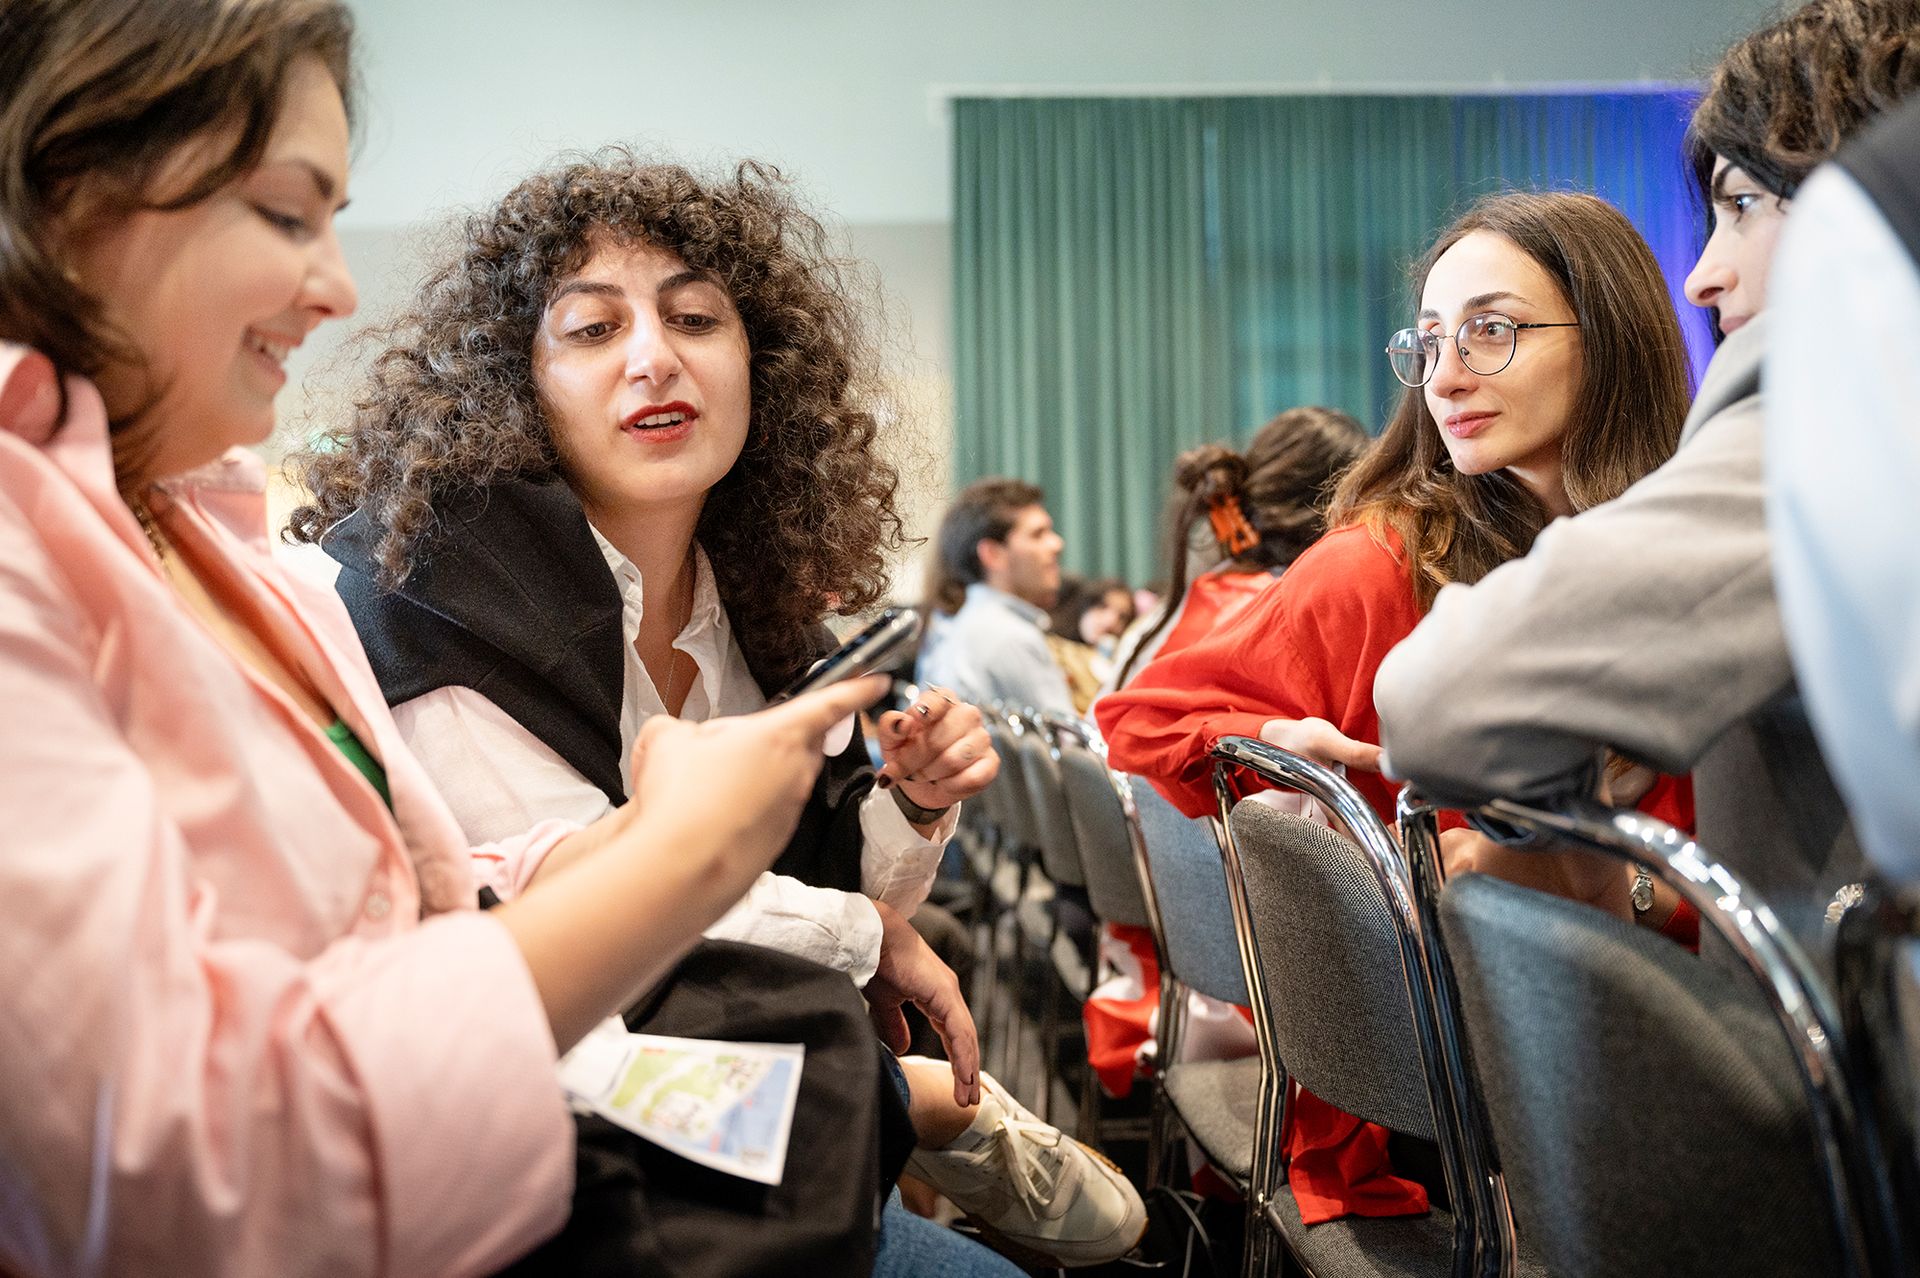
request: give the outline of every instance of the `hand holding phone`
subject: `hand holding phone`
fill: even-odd
[[[920,616],[911,608],[887,609],[877,619],[776,695],[771,702],[777,703],[803,693],[834,685],[881,669],[906,645],[919,634]]]

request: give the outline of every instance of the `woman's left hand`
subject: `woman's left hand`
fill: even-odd
[[[978,710],[942,688],[929,686],[905,712],[888,712],[879,719],[879,739],[883,761],[880,777],[900,786],[905,797],[921,808],[942,809],[981,793],[997,775],[1000,764]]]

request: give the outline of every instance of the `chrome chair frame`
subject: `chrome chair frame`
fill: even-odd
[[[1642,865],[1691,904],[1760,985],[1791,1050],[1809,1102],[1829,1196],[1848,1272],[1858,1275],[1913,1272],[1912,1260],[1884,1173],[1881,1142],[1827,989],[1800,947],[1756,892],[1685,833],[1644,813],[1613,809],[1581,796],[1534,803],[1495,798],[1475,813],[1538,841],[1560,841]],[[1402,835],[1409,857],[1427,867],[1416,879],[1422,915],[1433,920],[1441,885],[1436,809],[1407,787],[1399,801]],[[1443,1026],[1452,1055],[1464,1060],[1460,1021],[1453,1016]],[[1439,955],[1439,932],[1428,926],[1428,944]],[[1442,961],[1443,977],[1451,992],[1451,974]]]
[[[1163,942],[1164,928],[1146,864],[1144,838],[1128,779],[1110,767],[1105,740],[1078,721],[1071,726],[1080,745],[1097,761],[1122,816],[1128,842],[1127,855],[1140,887],[1159,968],[1160,1013],[1153,1074],[1144,1082],[1153,1089],[1149,1098],[1147,1119],[1126,1119],[1123,1126],[1110,1126],[1100,1115],[1099,1083],[1089,1059],[1083,1074],[1078,1116],[1079,1132],[1083,1137],[1104,1138],[1110,1134],[1134,1140],[1144,1135],[1148,1145],[1147,1189],[1157,1184],[1160,1152],[1164,1144],[1164,1132],[1156,1121],[1164,1105],[1158,1082],[1158,1063],[1166,1058],[1169,1024],[1177,1035],[1181,1016],[1169,1013],[1167,999],[1171,978]],[[1088,958],[1091,974],[1098,978],[1098,944]]]
[[[1835,995],[1844,1036],[1860,1079],[1863,1111],[1878,1130],[1885,1162],[1891,1219],[1903,1229],[1898,1244],[1907,1258],[1914,1256],[1913,1222],[1920,1221],[1920,1136],[1915,1129],[1916,1114],[1920,1114],[1920,1060],[1909,1054],[1898,989],[1900,967],[1908,961],[1901,952],[1920,943],[1920,894],[1873,879],[1866,882],[1861,899],[1842,913],[1836,930]]]
[[[1065,979],[1054,954],[1063,937],[1056,908],[1048,905],[1048,925],[1040,944],[1045,987],[1041,992],[1041,1016],[1037,1031],[1041,1054],[1039,1103],[1034,1106],[1042,1119],[1051,1121],[1053,1086],[1057,1076],[1057,1058],[1062,1034],[1059,1022],[1059,997],[1065,990]],[[1038,870],[1056,886],[1081,886],[1084,882],[1082,841],[1063,792],[1059,795],[1061,820],[1067,823],[1069,849],[1048,849],[1043,833]],[[1028,724],[1045,746],[1057,776],[1061,761],[1063,739],[1069,737],[1084,744],[1087,735],[1083,724],[1055,713],[1026,711]],[[1019,915],[1025,894],[1015,909],[1015,951],[1020,968],[1024,971],[1027,942],[1033,940]],[[1078,956],[1087,969],[1089,991],[1092,986],[1093,958],[1084,952]],[[1056,869],[1079,877],[1080,883],[1060,879]]]
[[[1457,1278],[1502,1274],[1498,1249],[1485,1247],[1488,1194],[1478,1191],[1490,1178],[1489,1164],[1474,1157],[1484,1150],[1464,1142],[1460,1095],[1465,1085],[1458,1056],[1447,1051],[1449,1035],[1435,997],[1440,983],[1430,969],[1438,935],[1418,908],[1408,863],[1391,832],[1349,782],[1319,764],[1253,738],[1226,736],[1213,746],[1215,792],[1219,810],[1215,828],[1222,850],[1263,1067],[1247,1243],[1247,1274],[1265,1272],[1268,1239],[1279,1235],[1272,1204],[1279,1171],[1279,1136],[1285,1116],[1287,1079],[1278,1058],[1272,1008],[1266,996],[1241,859],[1229,818],[1237,799],[1230,781],[1237,771],[1249,772],[1271,785],[1313,797],[1337,819],[1364,855],[1386,900],[1399,945],[1404,984],[1425,1074],[1444,1177],[1454,1212],[1453,1270]]]
[[[1186,986],[1175,976],[1166,941],[1166,927],[1150,869],[1147,848],[1130,778],[1108,766],[1108,777],[1125,815],[1133,859],[1147,913],[1159,970],[1158,1009],[1153,1060],[1153,1093],[1149,1100],[1146,1188],[1157,1188],[1164,1174],[1169,1145],[1167,1133],[1170,1105],[1160,1076],[1176,1061],[1186,1016]],[[1100,758],[1107,759],[1105,742],[1099,744]]]

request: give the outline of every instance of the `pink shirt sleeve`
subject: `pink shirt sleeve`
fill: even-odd
[[[8,917],[0,932],[0,1093],[0,1271],[36,1274],[444,1275],[489,1273],[557,1230],[569,1209],[573,1131],[554,1076],[555,1051],[530,975],[504,928],[466,909],[416,921],[358,915],[345,927],[315,927],[312,884],[280,881],[270,859],[248,851],[272,832],[236,825],[218,846],[190,845],[170,812],[199,797],[162,789],[121,728],[134,689],[98,679],[98,654],[141,640],[125,611],[77,603],[114,581],[75,582],[47,550],[71,535],[31,483],[0,490],[0,897]],[[209,801],[232,802],[231,777],[205,776]],[[317,886],[358,895],[365,886],[327,881]]]

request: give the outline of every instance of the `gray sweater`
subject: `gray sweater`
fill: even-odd
[[[1762,318],[1729,337],[1708,370],[1674,458],[1614,501],[1548,527],[1525,558],[1504,565],[1473,586],[1447,586],[1429,615],[1382,665],[1374,687],[1389,771],[1442,800],[1471,804],[1496,795],[1537,798],[1565,792],[1586,776],[1605,746],[1667,772],[1694,772],[1699,837],[1710,852],[1752,883],[1809,948],[1818,951],[1823,912],[1835,889],[1862,876],[1860,852],[1796,696],[1772,580],[1763,502],[1760,366],[1765,344]]]

